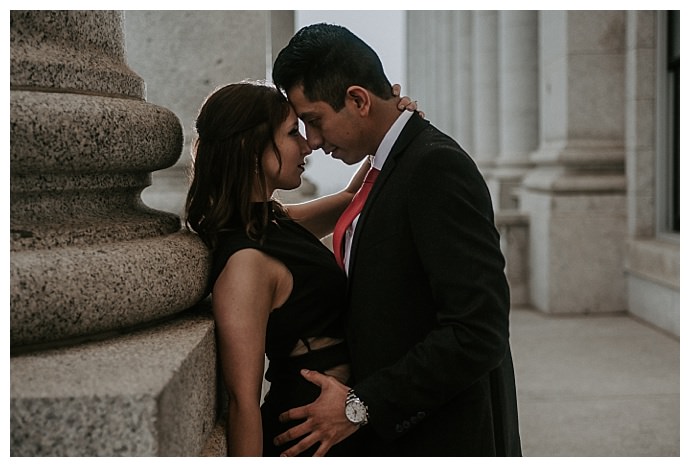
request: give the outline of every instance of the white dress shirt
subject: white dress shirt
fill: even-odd
[[[371,166],[381,171],[384,164],[387,159],[394,144],[398,138],[402,130],[413,113],[410,111],[403,111],[387,132],[380,144],[374,156],[370,156]],[[349,269],[350,251],[355,230],[359,219],[359,214],[353,221],[351,225],[346,229],[344,241],[344,255],[343,259],[345,272],[348,273]]]

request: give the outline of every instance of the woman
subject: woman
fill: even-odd
[[[348,353],[343,338],[342,320],[346,301],[346,278],[330,251],[319,239],[332,232],[335,222],[361,184],[368,165],[362,166],[344,191],[306,203],[284,207],[273,198],[274,191],[295,189],[300,185],[306,157],[312,152],[299,130],[297,117],[284,96],[274,87],[256,82],[244,82],[222,86],[206,99],[196,121],[197,136],[193,148],[193,176],[186,203],[188,227],[198,233],[214,254],[211,278],[213,313],[217,327],[219,352],[224,382],[229,394],[228,435],[228,455],[279,455],[287,446],[276,448],[271,441],[289,426],[279,422],[278,415],[291,407],[303,405],[316,399],[320,389],[300,377],[299,370],[305,368],[321,371],[345,382],[349,379]],[[356,436],[331,450],[330,455],[357,455]],[[272,383],[264,402],[260,405],[265,355],[270,359],[266,379]],[[417,105],[404,98],[400,104],[414,110]]]

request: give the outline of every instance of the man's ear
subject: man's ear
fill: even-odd
[[[371,104],[371,97],[368,90],[360,86],[355,86],[353,85],[348,88],[346,92],[346,104],[349,103],[355,107],[356,111],[363,115],[367,115],[369,113]]]

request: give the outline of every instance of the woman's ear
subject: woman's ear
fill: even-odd
[[[369,112],[371,104],[371,97],[368,91],[364,88],[360,86],[350,86],[346,92],[346,105],[349,103],[358,112],[363,115],[367,115]]]

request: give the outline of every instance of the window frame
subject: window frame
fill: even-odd
[[[680,157],[679,138],[680,100],[678,96],[680,88],[680,63],[679,52],[680,44],[678,44],[678,60],[677,64],[672,63],[670,46],[672,45],[670,38],[672,30],[670,26],[670,16],[668,11],[660,11],[657,19],[658,31],[657,35],[658,41],[657,54],[658,64],[657,109],[657,141],[656,146],[657,156],[656,197],[657,201],[656,232],[657,238],[678,242],[680,238]],[[678,219],[676,231],[675,220],[676,215]]]

